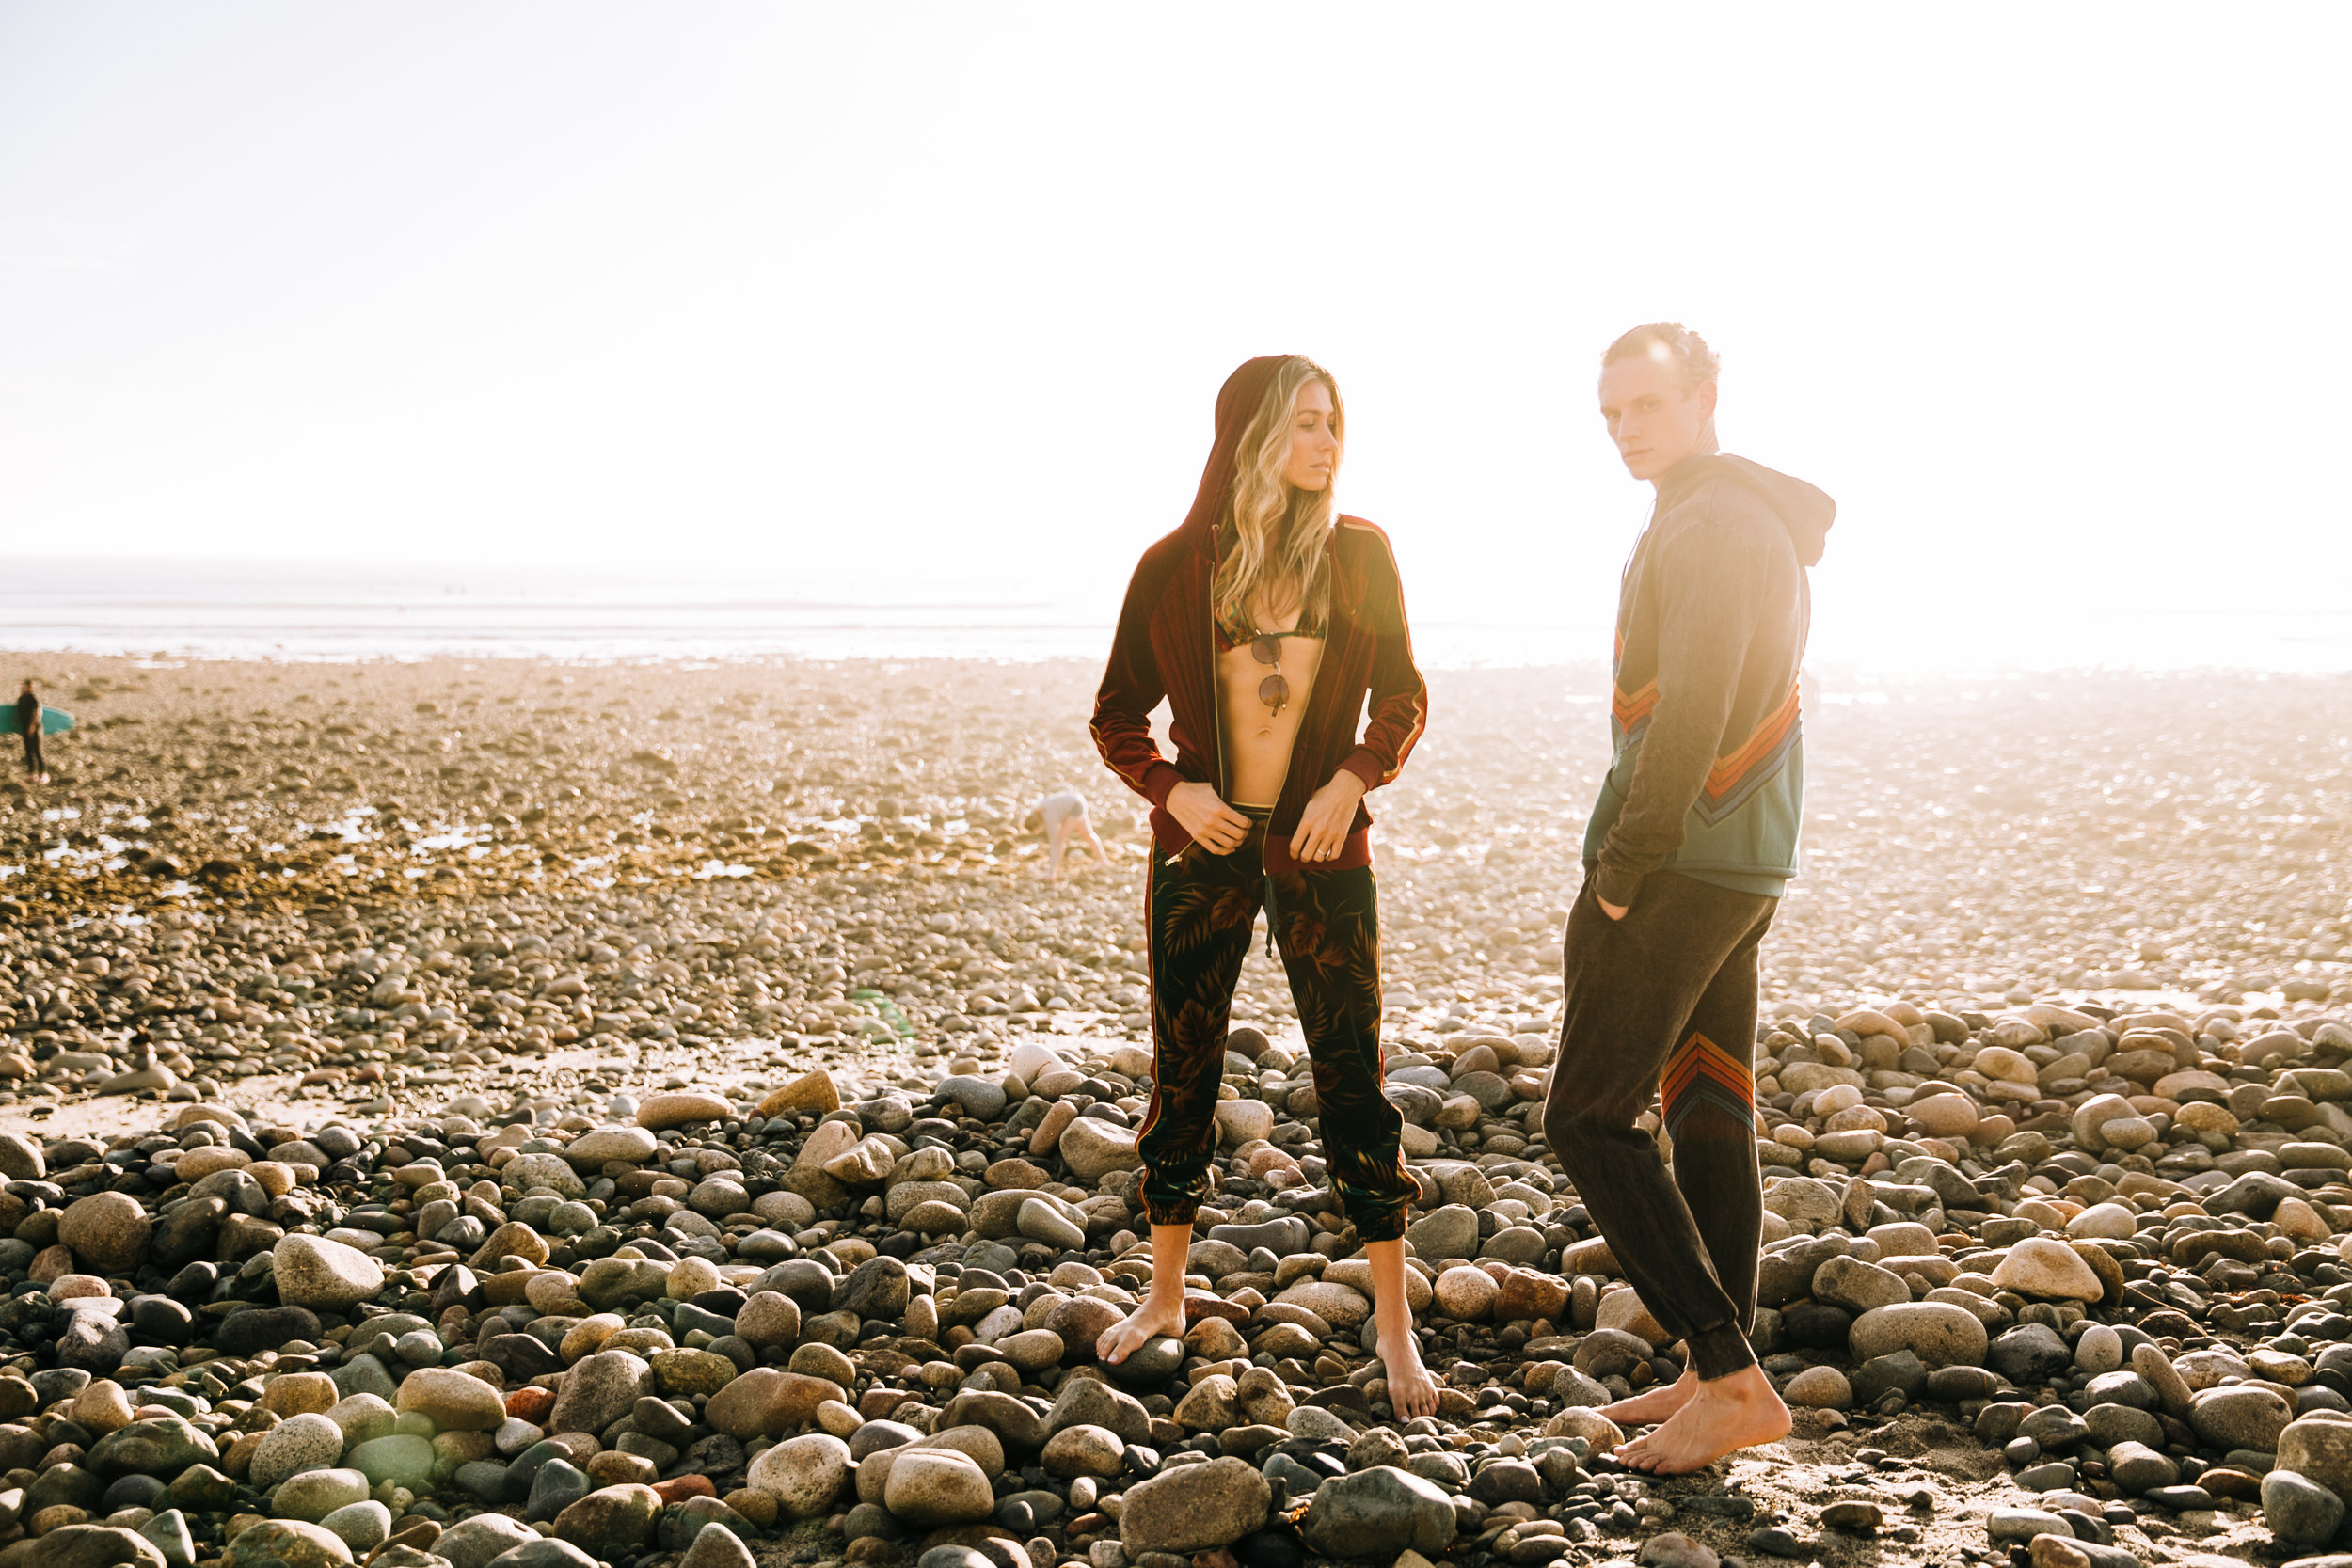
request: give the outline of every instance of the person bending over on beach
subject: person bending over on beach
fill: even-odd
[[[1332,487],[1343,449],[1344,412],[1332,376],[1303,356],[1252,358],[1227,379],[1216,401],[1215,440],[1197,496],[1182,526],[1145,551],[1125,598],[1090,728],[1106,765],[1149,802],[1155,847],[1146,892],[1154,1050],[1153,1087],[1138,1140],[1153,1276],[1144,1304],[1100,1337],[1098,1354],[1118,1363],[1154,1335],[1181,1336],[1188,1325],[1184,1277],[1197,1208],[1213,1182],[1230,1006],[1261,905],[1281,956],[1311,1057],[1322,1145],[1337,1196],[1370,1262],[1377,1338],[1391,1407],[1400,1420],[1435,1412],[1438,1389],[1421,1359],[1406,1293],[1403,1231],[1419,1185],[1401,1157],[1401,1116],[1383,1092],[1377,912],[1364,793],[1394,779],[1427,722],[1426,688],[1413,659],[1397,568],[1385,534],[1362,519],[1333,515]],[[1149,716],[1165,696],[1171,708],[1172,763],[1152,739]]]
[[[1106,851],[1092,827],[1084,799],[1073,790],[1065,787],[1046,796],[1023,822],[1024,831],[1043,830],[1048,835],[1050,859],[1048,880],[1059,882],[1064,858],[1073,839],[1081,839],[1091,847],[1097,863],[1107,869],[1109,863]]]
[[[35,783],[44,783],[47,777],[42,752],[42,704],[36,692],[33,681],[25,678],[15,705],[16,715],[24,744],[25,770]]]
[[[1562,1040],[1542,1120],[1552,1148],[1645,1307],[1688,1351],[1688,1370],[1676,1384],[1603,1409],[1621,1426],[1664,1424],[1616,1450],[1631,1467],[1677,1474],[1788,1433],[1789,1414],[1757,1366],[1751,1345],[1761,1227],[1752,1064],[1757,1014],[1757,950],[1795,864],[1804,778],[1797,681],[1810,617],[1807,568],[1819,560],[1836,507],[1820,489],[1717,449],[1718,358],[1701,338],[1676,323],[1631,329],[1604,353],[1598,402],[1628,471],[1655,486],[1655,504],[1621,579],[1611,725],[1614,754],[1583,838],[1584,879],[1565,925]],[[1636,1123],[1656,1096],[1675,1158],[1670,1177],[1652,1135]]]

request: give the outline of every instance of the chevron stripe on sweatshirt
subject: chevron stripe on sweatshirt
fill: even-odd
[[[1776,773],[1801,736],[1800,689],[1793,684],[1784,703],[1762,721],[1741,745],[1726,755],[1718,758],[1692,807],[1711,828],[1740,807]]]
[[[1619,735],[1629,738],[1646,726],[1659,700],[1658,683],[1653,679],[1631,694],[1613,686],[1612,700],[1612,721]]]

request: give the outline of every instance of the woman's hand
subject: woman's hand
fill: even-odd
[[[1311,798],[1291,841],[1291,850],[1295,860],[1309,863],[1334,859],[1349,833],[1358,805],[1366,790],[1361,779],[1352,770],[1343,768]]]
[[[1212,784],[1185,781],[1172,787],[1165,800],[1168,811],[1195,840],[1213,852],[1223,856],[1239,848],[1246,838],[1250,825],[1248,817],[1227,806]]]

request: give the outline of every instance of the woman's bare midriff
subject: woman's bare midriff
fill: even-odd
[[[1275,668],[1258,662],[1248,641],[1222,652],[1217,666],[1225,773],[1224,800],[1235,805],[1272,806],[1283,785],[1295,738],[1325,646],[1320,639],[1289,633],[1281,638],[1280,672],[1290,683],[1290,699],[1278,715],[1259,698],[1260,686]]]

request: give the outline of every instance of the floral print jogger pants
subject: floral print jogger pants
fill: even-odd
[[[1196,844],[1172,856],[1155,852],[1147,891],[1154,1051],[1154,1085],[1137,1146],[1146,1170],[1141,1194],[1150,1223],[1190,1225],[1206,1190],[1218,1135],[1214,1111],[1223,1073],[1232,996],[1262,905],[1283,962],[1311,1055],[1324,1155],[1333,1188],[1360,1242],[1400,1238],[1420,1186],[1400,1153],[1401,1114],[1383,1093],[1376,884],[1372,868],[1265,872],[1263,856],[1267,813],[1239,808],[1253,818],[1250,835],[1236,852],[1221,857]]]

